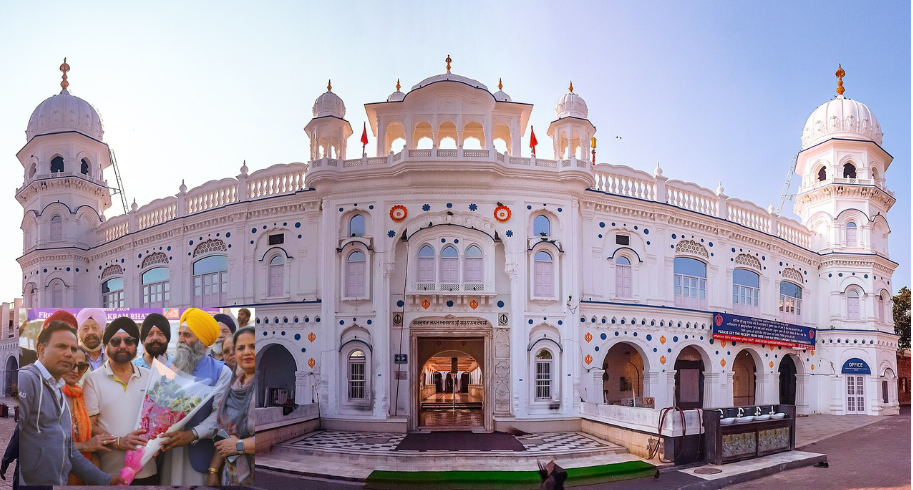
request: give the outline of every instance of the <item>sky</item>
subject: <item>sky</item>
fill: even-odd
[[[90,2],[0,2],[0,62],[5,69],[0,83],[0,164],[8,177],[0,181],[0,227],[8,232],[0,250],[0,275],[20,278],[22,209],[13,197],[24,172],[15,154],[26,143],[24,131],[34,107],[60,90],[59,64],[67,56],[69,92],[94,104],[104,120],[105,140],[116,154],[128,202],[142,204],[176,193],[183,179],[189,188],[237,174],[245,159],[251,172],[276,164],[307,161],[310,144],[304,132],[315,99],[326,91],[327,79],[347,106],[346,118],[356,130],[348,145],[349,155],[360,155],[359,135],[366,118],[363,104],[386,100],[400,78],[404,91],[425,78],[444,72],[447,54],[453,59],[451,72],[481,81],[495,91],[500,77],[513,101],[534,104],[530,122],[537,130],[539,158],[552,158],[545,131],[555,117],[554,106],[573,80],[575,92],[586,100],[599,143],[597,161],[652,171],[659,161],[666,177],[690,181],[714,190],[721,182],[728,196],[777,207],[806,119],[817,106],[835,97],[837,63],[845,68],[845,96],[865,103],[876,115],[884,133],[883,147],[895,158],[885,177],[898,202],[887,216],[892,232],[889,244],[892,259],[900,263],[891,285],[893,291],[910,284],[911,41],[910,2],[805,1],[737,2],[627,2],[367,2]],[[21,280],[0,282],[0,298],[5,301],[21,296]],[[116,198],[108,218],[124,212]],[[369,134],[368,156],[374,156],[374,136]],[[782,214],[796,218],[789,201]],[[795,176],[789,193],[795,193],[800,179]],[[528,129],[521,142],[527,155]]]

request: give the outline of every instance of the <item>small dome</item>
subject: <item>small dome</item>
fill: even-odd
[[[405,93],[399,90],[396,91],[390,94],[387,99],[387,102],[397,102],[402,101],[405,97]]]
[[[882,144],[883,134],[877,119],[865,104],[840,96],[819,106],[809,117],[805,125],[802,136],[802,149],[807,148],[831,138],[842,138],[858,140],[874,141],[878,145]]]
[[[496,101],[501,102],[511,102],[512,100],[509,95],[502,90],[500,90],[492,95],[494,96],[494,97]]]
[[[89,103],[78,97],[70,95],[68,91],[64,89],[60,93],[45,100],[36,107],[31,116],[26,131],[27,141],[38,135],[69,131],[75,131],[101,141],[104,133],[99,114]]]
[[[331,91],[332,87],[328,84],[328,91],[319,96],[316,100],[312,109],[313,117],[318,117],[333,116],[341,119],[344,118],[346,111],[345,106],[341,98]]]
[[[566,117],[574,117],[584,119],[588,119],[588,109],[584,99],[577,94],[572,92],[569,92],[561,97],[555,107],[556,117],[559,119]]]
[[[426,86],[436,82],[445,81],[452,81],[464,83],[473,87],[488,91],[488,87],[476,80],[465,77],[448,72],[446,73],[429,77],[428,77],[412,87],[411,90],[415,90]]]

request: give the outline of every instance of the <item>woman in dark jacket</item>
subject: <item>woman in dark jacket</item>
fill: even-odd
[[[11,438],[7,447],[4,455],[0,464],[0,478],[6,480],[5,474],[9,465],[16,461],[17,463],[14,471],[13,488],[14,490],[18,490],[19,471],[18,467],[19,447],[19,426],[17,423],[14,433]]]

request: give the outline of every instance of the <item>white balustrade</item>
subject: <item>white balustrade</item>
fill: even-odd
[[[666,182],[666,202],[674,206],[713,216],[717,216],[718,202],[718,198],[712,191],[700,187],[694,184],[675,180],[670,180]]]
[[[728,213],[727,220],[738,223],[749,228],[767,233],[770,231],[770,214],[761,208],[751,203],[735,199],[730,199],[727,201]]]

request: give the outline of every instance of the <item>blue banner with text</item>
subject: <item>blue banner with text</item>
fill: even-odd
[[[802,348],[815,348],[816,329],[809,327],[770,320],[723,313],[714,313],[713,317],[712,338],[719,340]]]

